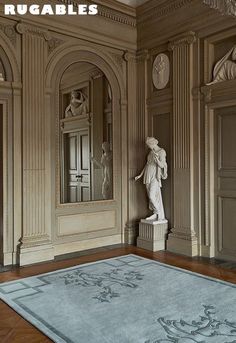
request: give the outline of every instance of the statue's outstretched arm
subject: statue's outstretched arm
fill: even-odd
[[[142,177],[144,173],[145,169],[145,167],[140,174],[134,178],[135,180],[136,181]]]
[[[103,168],[103,165],[93,157],[90,158],[92,159],[90,159],[92,163],[96,164],[99,168]]]

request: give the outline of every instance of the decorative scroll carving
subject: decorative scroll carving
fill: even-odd
[[[58,47],[64,43],[64,41],[60,39],[54,37],[48,40],[48,53],[50,54]]]
[[[204,0],[203,2],[207,5],[214,9],[218,10],[221,14],[225,15],[236,16],[236,0]]]
[[[0,29],[8,38],[15,47],[16,41],[16,32],[14,26],[10,25],[5,25],[1,23],[0,25]]]

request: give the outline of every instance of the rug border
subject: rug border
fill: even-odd
[[[226,281],[202,274],[198,272],[193,271],[179,267],[169,264],[155,260],[132,253],[121,255],[119,256],[111,257],[103,259],[96,261],[89,262],[78,264],[74,266],[64,268],[60,268],[56,270],[29,276],[14,280],[10,281],[0,282],[0,287],[4,284],[10,284],[16,282],[20,280],[26,280],[33,277],[40,277],[49,274],[53,274],[58,272],[62,272],[66,270],[71,270],[75,269],[79,267],[88,266],[86,265],[101,263],[110,260],[127,256],[133,256],[138,257],[142,259],[147,260],[150,262],[153,262],[162,266],[172,269],[177,269],[178,271],[197,276],[198,277],[204,278],[215,282],[225,284],[232,287],[236,287],[236,283],[231,283],[233,282]]]
[[[39,274],[6,282],[1,282],[0,287],[7,284],[8,285],[21,281],[36,277],[41,277],[46,275],[50,275],[68,270],[76,269],[79,267],[84,267],[88,265],[102,263],[107,261],[116,259],[128,256],[133,256],[148,261],[166,268],[173,269],[183,273],[209,280],[218,283],[229,286],[236,289],[236,284],[205,275],[168,264],[161,262],[145,257],[132,253],[131,254],[127,254],[108,258],[96,261],[83,263],[70,267],[58,269],[54,271]],[[0,294],[0,299],[5,303],[15,312],[24,319],[31,325],[35,327],[38,331],[42,333],[50,339],[55,343],[66,343],[71,342],[59,336],[48,328],[48,327],[17,304],[15,302],[8,299],[3,299],[4,294]]]

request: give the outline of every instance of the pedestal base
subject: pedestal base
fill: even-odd
[[[44,245],[33,247],[22,248],[20,249],[19,260],[19,266],[23,266],[36,263],[50,261],[54,259],[54,249],[52,245],[50,244],[46,244],[48,245]]]
[[[142,219],[139,225],[139,236],[137,240],[137,245],[138,247],[152,251],[157,251],[164,250],[165,246],[166,238],[168,230],[168,222],[167,220],[159,221],[151,221]]]

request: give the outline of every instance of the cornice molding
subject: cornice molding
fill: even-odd
[[[171,0],[169,1],[167,0],[162,2],[159,6],[153,5],[155,6],[150,6],[151,2],[144,5],[137,11],[139,19],[138,18],[138,23],[141,24],[146,21],[148,20],[152,20],[153,18],[162,17],[166,16],[171,14],[177,10],[190,4],[196,0]]]
[[[117,10],[104,5],[98,4],[98,13],[97,15],[113,21],[117,22],[121,24],[127,25],[135,28],[136,26],[136,17],[129,15]],[[79,0],[59,0],[57,1],[67,5],[72,4],[76,7],[82,2]],[[89,1],[85,0],[84,2],[83,0],[83,4],[91,4],[91,1]]]
[[[170,51],[173,50],[178,47],[186,45],[190,45],[196,42],[196,35],[194,32],[190,31],[189,32],[179,35],[170,40],[169,43],[168,48]]]

